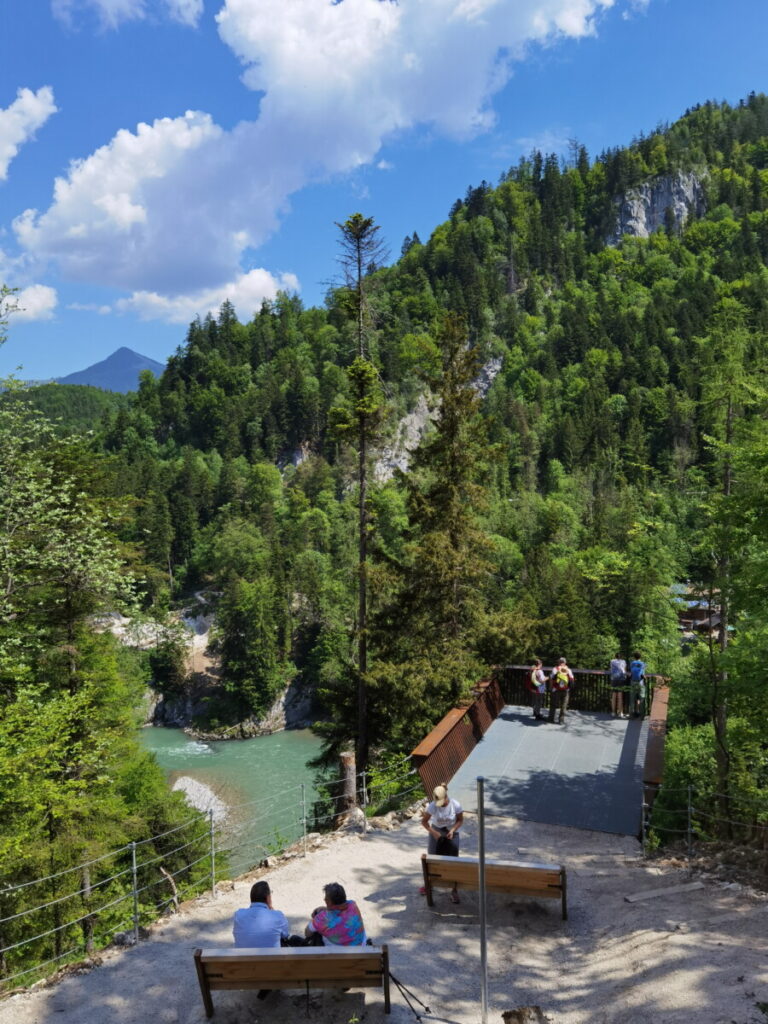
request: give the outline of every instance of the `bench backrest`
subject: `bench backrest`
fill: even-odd
[[[324,947],[232,948],[195,950],[195,958],[211,990],[224,989],[255,989],[289,987],[292,982],[298,987],[308,984],[312,987],[323,987],[324,982],[336,985],[342,982],[349,987],[381,986],[386,969],[386,948],[355,946]]]
[[[559,897],[562,892],[565,870],[557,865],[495,860],[485,860],[485,887],[490,891],[544,897]],[[422,858],[425,862],[430,884],[436,886],[452,886],[456,883],[459,888],[474,889],[479,888],[479,862],[477,858],[440,856],[424,854]]]

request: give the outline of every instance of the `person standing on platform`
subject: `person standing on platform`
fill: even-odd
[[[625,718],[624,705],[624,697],[627,685],[627,667],[626,662],[618,652],[615,657],[611,660],[609,670],[611,698],[611,710],[613,717]]]
[[[558,722],[563,724],[568,707],[570,690],[574,680],[573,674],[567,663],[565,658],[560,658],[550,676],[550,692],[549,723],[555,723],[555,715],[559,710]]]
[[[532,696],[532,703],[533,717],[539,720],[543,718],[542,711],[543,702],[546,691],[546,675],[543,669],[542,660],[536,659],[533,666],[528,674],[526,678],[526,686]]]
[[[646,667],[639,652],[634,652],[633,659],[630,663],[629,667],[630,689],[630,704],[632,717],[643,717],[645,709],[646,687],[646,680],[645,675]]]

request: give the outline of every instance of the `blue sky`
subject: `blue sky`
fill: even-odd
[[[768,4],[760,0],[369,0],[6,0],[6,27],[0,43],[0,280],[19,289],[20,309],[11,316],[8,339],[0,351],[0,373],[36,378],[64,375],[105,357],[123,344],[162,362],[184,339],[188,322],[230,298],[243,321],[280,288],[298,291],[307,305],[319,303],[336,272],[336,222],[356,211],[375,217],[395,257],[405,235],[417,231],[424,240],[470,185],[491,181],[534,146],[563,153],[575,137],[594,155],[711,98],[736,102],[751,90],[768,91]]]

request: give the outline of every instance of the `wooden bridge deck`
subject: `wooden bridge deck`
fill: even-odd
[[[506,705],[450,782],[450,795],[459,800],[467,811],[476,811],[476,778],[485,776],[485,814],[524,818],[540,822],[627,835],[640,834],[643,791],[643,771],[648,731],[647,719],[614,720],[609,714],[569,711],[564,726],[533,719],[529,708]]]

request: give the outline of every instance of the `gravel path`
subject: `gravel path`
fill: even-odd
[[[503,1011],[536,1004],[553,1024],[699,1024],[765,1024],[768,1019],[768,897],[705,879],[705,888],[629,904],[623,896],[651,889],[665,889],[689,880],[682,869],[642,862],[635,839],[493,817],[487,821],[487,856],[564,863],[569,871],[569,921],[561,922],[559,902],[488,895],[489,1022],[501,1024]],[[339,880],[360,903],[368,933],[376,941],[389,943],[392,972],[432,1008],[425,1019],[450,1024],[480,1024],[479,930],[477,893],[463,893],[461,905],[453,906],[446,891],[438,891],[432,910],[418,893],[425,834],[415,819],[395,831],[335,837],[307,856],[286,860],[266,873],[274,891],[274,905],[286,913],[295,933],[302,930],[311,908],[321,903],[323,883]],[[199,898],[153,928],[151,937],[134,949],[109,951],[99,966],[0,1001],[0,1024],[203,1024],[205,1017],[191,957],[195,946],[229,946],[233,910],[247,904],[251,878],[222,884],[217,898]],[[385,1021],[380,989],[347,991],[319,990],[311,993],[309,1017],[302,992],[274,992],[262,1002],[251,992],[214,992],[215,1024],[293,1024],[307,1019],[324,1024]],[[477,852],[476,821],[468,815],[461,849],[466,856]],[[405,1024],[415,1019],[394,989],[391,1024]]]

